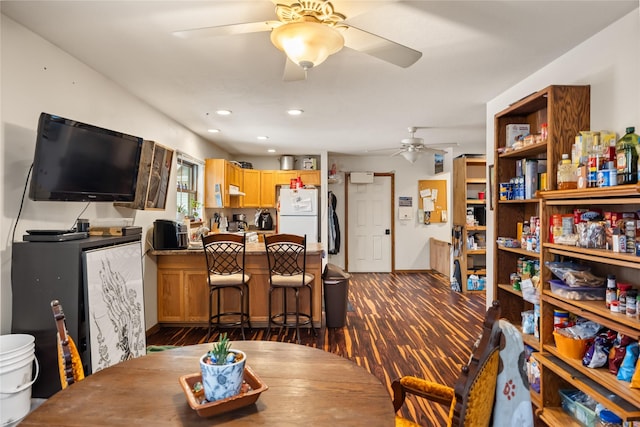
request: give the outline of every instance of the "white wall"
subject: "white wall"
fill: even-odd
[[[112,82],[43,39],[3,15],[1,16],[1,118],[0,147],[3,156],[0,166],[4,182],[0,190],[0,206],[2,213],[0,231],[1,264],[0,269],[0,333],[9,333],[11,327],[12,301],[10,273],[12,237],[30,164],[33,158],[38,117],[42,111],[149,139],[201,159],[208,157],[226,157],[226,153],[193,134],[182,126],[128,93]],[[26,198],[14,238],[19,242],[26,229],[33,228],[70,228],[86,204],[74,202],[34,202]],[[157,218],[175,219],[176,187],[170,184],[166,211],[138,211],[115,207],[110,203],[91,203],[82,217],[90,218],[134,217],[135,225],[143,227],[143,237],[148,234]],[[143,263],[146,325],[150,327],[157,323],[156,267],[154,257],[146,256]],[[175,160],[170,181],[175,182]],[[150,244],[144,242],[145,250]]]
[[[564,85],[591,85],[591,130],[612,130],[623,136],[626,127],[633,126],[640,130],[640,48],[640,10],[635,10],[607,28],[524,80],[487,103],[486,119],[487,127],[486,140],[487,164],[494,164],[494,115],[505,108],[511,103],[533,92],[553,84]],[[493,271],[489,267],[487,278],[487,305],[492,301],[494,280]],[[491,242],[495,241],[493,212],[489,211],[487,241]],[[487,258],[488,266],[493,265],[495,255],[490,248]],[[501,235],[514,235],[515,231],[505,230]]]
[[[333,191],[337,198],[337,210],[341,231],[341,239],[340,252],[336,255],[329,255],[329,262],[344,268],[346,256],[344,243],[346,238],[345,222],[345,209],[344,172],[368,171],[372,172],[385,173],[393,172],[395,176],[394,200],[395,252],[395,270],[421,270],[430,269],[429,254],[429,241],[431,237],[449,242],[451,234],[451,209],[452,205],[451,186],[452,155],[448,152],[445,156],[444,173],[434,174],[434,160],[433,155],[429,154],[423,156],[412,164],[400,156],[393,157],[385,156],[339,156],[329,155],[328,168],[335,162],[342,182],[328,185],[329,190]],[[427,179],[447,180],[447,196],[449,219],[448,223],[434,223],[427,225],[419,223],[417,218],[418,200],[418,181]],[[409,196],[413,198],[414,214],[413,220],[399,220],[397,210],[399,196]]]

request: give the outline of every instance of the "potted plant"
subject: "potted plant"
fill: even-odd
[[[234,396],[240,393],[243,381],[246,358],[245,352],[235,349],[231,349],[231,343],[228,338],[226,332],[220,335],[218,342],[214,343],[212,349],[203,355],[200,359],[200,365],[202,377],[202,382],[206,399],[210,402]]]
[[[196,221],[200,219],[200,214],[199,209],[200,211],[201,204],[199,201],[195,199],[191,201],[191,206],[192,210],[193,220]]]

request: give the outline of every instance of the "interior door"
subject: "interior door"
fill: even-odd
[[[348,239],[348,272],[392,272],[392,262],[391,205],[392,201],[391,190],[392,176],[375,176],[372,184],[348,184],[348,229],[347,233]]]

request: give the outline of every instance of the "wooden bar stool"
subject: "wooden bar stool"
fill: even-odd
[[[306,272],[306,236],[301,236],[289,234],[264,235],[270,277],[270,282],[268,307],[269,313],[267,335],[269,335],[272,325],[288,328],[295,327],[297,342],[300,343],[300,326],[310,325],[314,335],[317,335],[313,323],[313,293],[312,284],[315,276]],[[309,312],[301,312],[300,305],[300,289],[308,289],[309,295]],[[273,293],[279,289],[282,295],[282,310],[273,314]],[[287,295],[291,290],[295,295],[295,310],[288,310]],[[291,316],[295,320],[290,320]]]
[[[244,325],[246,325],[251,329],[249,313],[249,293],[248,282],[251,274],[245,272],[245,235],[220,233],[201,237],[203,244],[208,273],[209,295],[209,315],[207,341],[209,340],[213,326],[219,327],[233,327],[237,326],[241,327],[242,338],[245,339]],[[239,308],[235,310],[221,312],[222,289],[236,289],[239,294]],[[217,292],[216,307],[216,313],[213,313],[213,298]]]

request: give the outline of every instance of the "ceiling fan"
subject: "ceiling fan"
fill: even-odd
[[[422,56],[421,52],[345,23],[346,16],[335,11],[331,2],[324,0],[302,0],[290,5],[276,4],[275,12],[278,20],[267,20],[258,22],[242,23],[176,31],[174,35],[185,38],[244,34],[271,30],[271,42],[288,56],[284,76],[284,81],[301,80],[306,79],[306,71],[321,64],[329,56],[336,53],[346,46],[403,68],[411,66]]]
[[[422,138],[415,137],[415,134],[418,129],[429,129],[429,127],[409,127],[408,130],[410,134],[410,137],[401,140],[402,148],[394,152],[391,156],[400,155],[410,162],[413,163],[420,157],[422,153],[428,152],[438,154],[445,154],[447,151],[440,149],[443,148],[455,147],[459,144],[455,143],[425,144]]]

